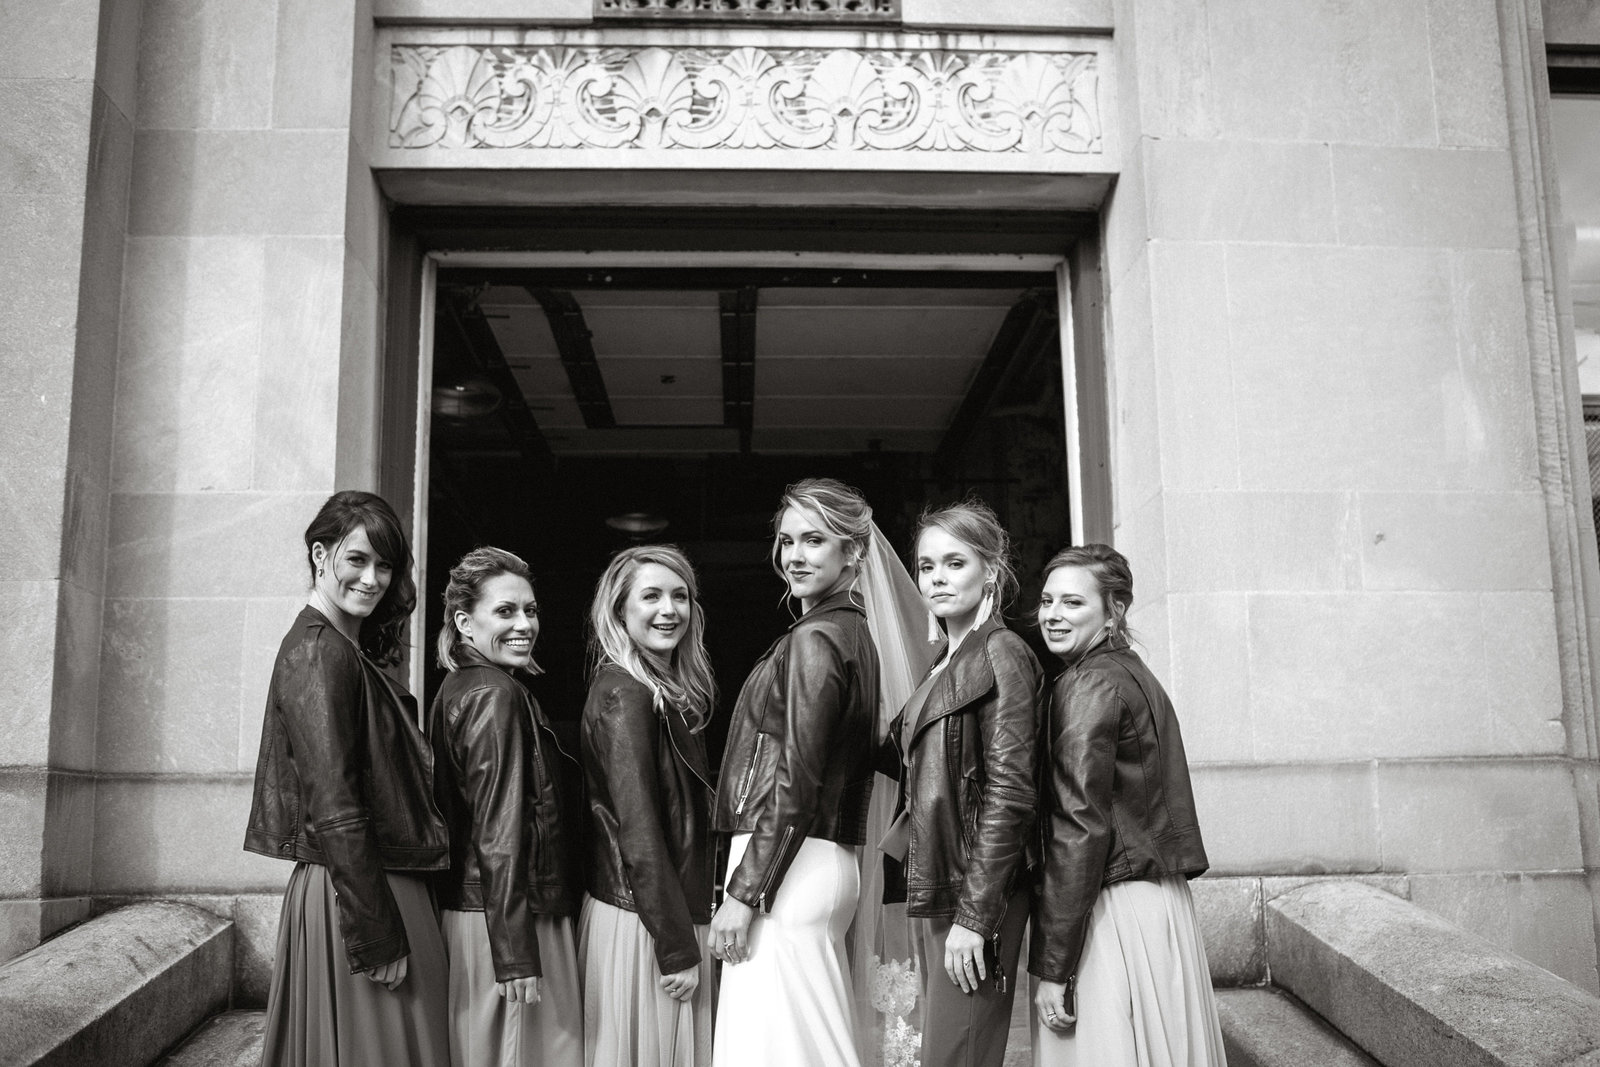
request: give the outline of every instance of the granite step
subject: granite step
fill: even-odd
[[[1271,988],[1218,989],[1217,1004],[1229,1067],[1302,1067],[1313,1064],[1323,1067],[1378,1067],[1377,1062],[1288,994]]]
[[[232,1010],[213,1016],[193,1032],[179,1045],[158,1061],[155,1067],[257,1067],[261,1063],[265,1013],[261,1010]]]

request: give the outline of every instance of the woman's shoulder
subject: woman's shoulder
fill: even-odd
[[[1022,637],[1004,625],[997,625],[986,635],[983,645],[984,651],[992,663],[998,666],[1003,663],[1021,663],[1036,673],[1039,669],[1037,657]]]
[[[312,666],[327,669],[347,669],[356,673],[360,671],[361,655],[358,649],[333,627],[332,623],[308,606],[302,610],[286,634],[280,646],[278,661],[280,667]]]
[[[650,687],[616,664],[608,664],[597,671],[589,687],[585,713],[602,714],[619,712],[641,707],[653,713],[654,695]]]

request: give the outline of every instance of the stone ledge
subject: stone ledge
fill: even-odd
[[[157,1062],[156,1067],[257,1067],[261,1063],[265,1020],[265,1011],[227,1011],[208,1020],[178,1047]]]
[[[0,967],[0,1062],[9,1065],[148,1064],[208,1016],[227,1006],[232,965],[232,924],[199,908],[170,902],[149,902],[123,908],[79,925]]]
[[[1268,901],[1265,909],[1268,961],[1272,978],[1382,1063],[1412,1067],[1551,1067],[1580,1064],[1600,1065],[1600,1000],[1557,976],[1491,944],[1406,901],[1367,885],[1344,881],[1311,884]]]
[[[1228,1067],[1302,1067],[1311,1063],[1323,1067],[1378,1067],[1376,1062],[1291,997],[1270,988],[1218,990],[1217,1001]]]

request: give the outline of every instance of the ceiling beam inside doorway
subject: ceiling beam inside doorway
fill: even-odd
[[[477,293],[440,286],[439,309],[465,352],[502,395],[498,416],[526,461],[540,470],[550,470],[554,465],[554,457],[527,403],[520,386],[510,368],[492,328],[476,302]]]
[[[756,330],[757,290],[752,286],[744,286],[734,290],[722,291],[719,296],[720,332],[724,425],[738,429],[740,453],[748,455],[751,450],[755,386],[754,371]]]
[[[935,462],[941,468],[948,469],[954,466],[1014,369],[1026,365],[1040,349],[1058,338],[1058,318],[1053,306],[1053,293],[1031,290],[1011,307],[996,334],[936,453]]]
[[[582,309],[570,291],[528,286],[527,290],[544,311],[564,369],[586,427],[590,429],[611,429],[617,426],[593,345],[592,333],[587,326]]]

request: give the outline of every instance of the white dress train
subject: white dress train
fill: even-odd
[[[824,839],[805,839],[772,901],[770,914],[757,913],[751,924],[749,956],[744,963],[723,965],[716,1016],[713,1067],[859,1067],[845,941],[859,898],[860,874],[854,850]],[[733,836],[727,874],[737,868],[751,835]]]

